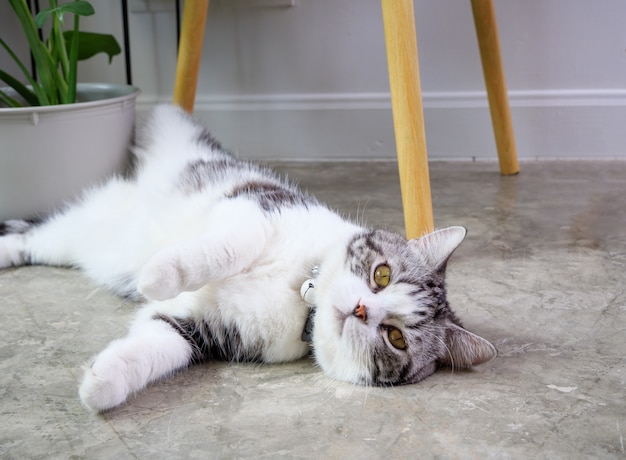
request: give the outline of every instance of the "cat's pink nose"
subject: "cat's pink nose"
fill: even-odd
[[[365,322],[367,321],[367,310],[366,306],[360,303],[354,308],[353,315]]]

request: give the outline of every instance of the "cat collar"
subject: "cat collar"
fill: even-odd
[[[304,342],[311,343],[312,339],[313,328],[315,307],[313,298],[316,285],[315,278],[319,273],[319,269],[316,265],[312,270],[312,278],[306,279],[303,283],[300,289],[300,293],[309,310],[300,339]]]

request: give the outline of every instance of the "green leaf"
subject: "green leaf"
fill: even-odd
[[[0,89],[0,108],[5,107],[12,108],[16,108],[21,107],[18,101],[7,96]]]
[[[20,104],[20,102],[8,96],[1,90],[0,91],[0,108],[4,107],[13,108],[17,108],[22,107],[24,106]]]
[[[109,63],[111,63],[113,57],[121,53],[121,49],[115,37],[109,34],[105,34],[85,32],[79,32],[78,35],[79,39],[78,52],[78,60],[84,60],[102,52],[107,54],[109,58]],[[65,31],[64,33],[65,41],[68,47],[68,53],[72,40],[73,31]]]
[[[14,89],[18,94],[24,98],[29,105],[34,106],[38,106],[39,102],[37,97],[35,93],[22,83],[18,80],[9,74],[1,70],[0,71],[0,79]],[[8,98],[6,94],[4,95]]]
[[[37,99],[37,103],[30,103],[33,105],[46,105],[50,103],[47,95],[42,86],[34,80],[24,65],[6,43],[0,38],[0,45],[5,49],[23,73],[35,92]],[[22,88],[19,88],[20,82],[17,82],[17,87],[14,83],[16,82],[11,83],[3,78],[3,80],[13,87],[16,91],[20,92]],[[2,73],[6,76],[12,77],[5,72]],[[27,100],[30,98],[23,96]]]
[[[80,34],[79,33],[80,17],[77,15],[74,16],[74,22],[73,37],[69,46],[70,47],[69,54],[69,72],[67,77],[68,85],[68,99],[70,103],[74,103],[76,99],[77,75],[77,66]],[[65,41],[67,45],[67,40],[65,40]]]
[[[35,24],[25,0],[9,0],[10,5],[14,10],[21,24],[27,39],[33,57],[35,61],[41,85],[34,84],[33,80],[19,60],[16,60],[29,80],[37,94],[41,105],[47,105],[55,103],[54,84],[54,74],[56,70],[49,52],[39,38]]]
[[[75,14],[81,16],[89,16],[95,14],[95,11],[92,5],[87,1],[83,0],[79,0],[59,5],[57,9],[63,12],[67,12]]]
[[[79,16],[89,16],[95,13],[91,4],[84,0],[72,1],[59,5],[57,0],[49,0],[49,8],[42,10],[34,19],[26,0],[7,0],[20,22],[29,45],[38,75],[38,82],[0,38],[0,45],[5,48],[24,74],[37,98],[37,102],[29,95],[32,105],[49,105],[74,102],[77,77],[77,61],[89,58],[96,54],[103,52],[108,55],[110,63],[114,56],[122,52],[118,43],[112,35],[79,32]],[[74,30],[66,32],[62,31],[64,13],[74,14]],[[49,19],[53,19],[47,39],[40,39],[41,28]],[[23,97],[28,100],[23,84],[14,79],[11,85],[18,91],[24,92]],[[2,100],[8,104],[13,104],[8,95],[3,94]]]
[[[0,92],[0,107],[4,106],[7,107],[14,108],[19,107],[23,107],[23,105],[17,100],[13,98],[12,98],[6,94],[1,89]]]
[[[82,0],[63,4],[53,8],[42,9],[35,17],[35,23],[38,28],[41,28],[51,14],[56,14],[62,23],[63,21],[63,16],[66,12],[80,16],[89,16],[95,14],[95,11],[92,5],[86,1]]]

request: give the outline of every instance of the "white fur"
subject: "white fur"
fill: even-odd
[[[22,254],[23,242],[23,237],[18,234],[12,234],[0,238],[0,269],[9,267],[22,265],[24,262]]]
[[[371,383],[371,367],[369,347],[382,333],[379,326],[390,310],[399,315],[408,315],[416,308],[406,295],[406,287],[392,285],[377,294],[373,293],[368,284],[346,269],[344,259],[339,251],[326,259],[316,283],[313,302],[317,305],[316,314],[316,326],[314,330],[315,357],[322,368],[330,375],[340,380],[358,383]],[[368,319],[366,323],[353,315],[353,311],[357,304],[367,305]],[[374,268],[385,259],[373,263]]]
[[[351,314],[359,300],[367,302],[372,325],[385,315],[385,302],[392,302],[399,313],[410,310],[400,288],[389,287],[384,298],[375,296],[366,283],[344,269],[346,245],[352,236],[363,229],[345,220],[321,205],[287,206],[269,213],[245,196],[224,198],[239,184],[255,180],[259,171],[243,169],[237,176],[224,176],[202,189],[186,189],[180,181],[182,171],[196,159],[225,159],[225,152],[214,151],[196,140],[202,129],[188,121],[179,109],[163,105],[154,111],[148,131],[141,133],[143,143],[135,152],[140,162],[134,180],[115,178],[85,193],[83,200],[22,235],[0,236],[0,268],[29,262],[80,267],[89,277],[123,294],[141,294],[149,300],[137,314],[126,337],[110,343],[86,369],[79,393],[85,406],[98,411],[115,407],[148,384],[189,364],[192,347],[168,322],[154,319],[156,314],[236,326],[244,345],[263,342],[262,361],[267,362],[289,361],[304,356],[310,347],[300,339],[308,309],[299,293],[301,283],[311,275],[311,267],[322,264],[316,291],[318,309],[314,337],[317,361],[328,374],[345,381],[366,382],[370,364],[367,354],[367,341],[381,329],[367,326]],[[458,230],[437,235],[450,243],[426,258],[444,259],[465,236]]]
[[[86,406],[97,411],[105,410],[123,403],[128,396],[141,390],[149,383],[159,379],[186,365],[191,353],[189,344],[176,332],[164,322],[151,321],[134,328],[128,337],[111,342],[107,348],[99,354],[91,365],[86,368],[79,392],[81,399]]]
[[[432,267],[439,267],[446,263],[453,252],[462,242],[466,235],[467,231],[464,227],[458,226],[453,226],[437,230],[418,239],[411,240],[409,244],[415,249],[416,255],[424,259],[424,263]]]
[[[130,181],[116,178],[87,192],[79,205],[71,207],[25,235],[11,235],[0,239],[0,267],[23,264],[19,256],[22,251],[29,254],[33,263],[79,266],[93,279],[118,291],[131,293],[137,290],[150,300],[139,312],[127,337],[114,341],[96,357],[85,373],[79,392],[83,403],[94,410],[103,410],[117,405],[152,381],[171,373],[187,364],[190,354],[189,344],[165,322],[152,320],[155,314],[214,320],[237,325],[245,342],[260,339],[267,344],[262,357],[265,362],[289,361],[305,355],[310,347],[299,338],[308,311],[297,289],[315,264],[358,229],[322,206],[286,208],[274,213],[262,212],[256,204],[244,197],[224,200],[224,195],[238,183],[246,180],[246,176],[227,178],[201,191],[190,193],[180,186],[179,177],[184,168],[195,159],[225,155],[221,152],[213,152],[193,140],[199,129],[187,121],[176,108],[162,106],[155,111],[143,145],[135,152],[140,160],[136,180]]]

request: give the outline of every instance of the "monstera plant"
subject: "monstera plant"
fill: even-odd
[[[0,89],[0,105],[7,107],[20,107],[24,105],[39,106],[74,103],[76,99],[77,77],[77,62],[104,51],[109,57],[109,63],[113,57],[121,52],[118,42],[112,35],[84,32],[79,30],[81,16],[89,16],[95,13],[93,6],[88,1],[80,0],[59,4],[54,0],[49,0],[49,7],[41,10],[33,17],[26,0],[8,0],[19,22],[27,40],[34,64],[33,75],[1,37],[0,44],[21,70],[28,84],[24,84],[19,79],[0,68],[0,79],[12,88],[15,93]],[[69,15],[71,22],[69,30],[65,30]],[[43,34],[44,29],[48,31],[47,37]],[[22,100],[12,96],[16,93]]]

